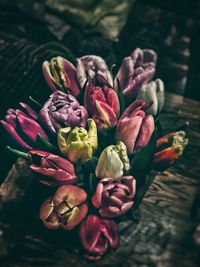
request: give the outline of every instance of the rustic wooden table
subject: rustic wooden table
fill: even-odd
[[[38,212],[41,201],[45,199],[47,193],[42,185],[35,181],[24,160],[18,159],[1,185],[0,192],[0,267],[63,266],[130,266],[143,266],[172,267],[199,266],[200,260],[200,234],[196,228],[200,221],[200,161],[199,157],[200,151],[200,103],[174,94],[168,93],[166,97],[166,106],[160,118],[164,129],[169,128],[173,129],[189,121],[188,133],[190,141],[183,157],[171,168],[163,173],[158,173],[146,194],[139,208],[141,218],[139,222],[127,221],[120,223],[120,231],[121,235],[120,246],[117,250],[109,253],[97,263],[88,263],[73,248],[72,243],[76,243],[72,235],[57,231],[49,231],[44,229],[38,218]]]

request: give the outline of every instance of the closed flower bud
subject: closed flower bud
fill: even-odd
[[[188,143],[188,139],[186,137],[186,133],[183,131],[180,131],[176,132],[170,133],[164,136],[157,140],[157,151],[154,155],[153,161],[153,165],[154,169],[161,171],[163,171],[175,163],[176,160],[182,155],[185,148]]]
[[[105,62],[101,57],[93,55],[88,55],[77,59],[77,63],[76,70],[77,80],[78,80],[81,87],[82,88],[87,81],[89,82],[95,79],[97,79],[103,83],[107,84],[107,85],[111,86],[113,85],[113,81],[111,75]]]
[[[86,124],[88,116],[87,110],[82,106],[80,106],[79,102],[70,94],[64,94],[66,93],[59,91],[55,91],[49,98],[44,105],[39,114],[40,118],[40,120],[43,124],[51,133],[55,135],[60,128],[69,127],[86,127]]]
[[[133,176],[124,176],[117,180],[117,181],[111,178],[104,178],[100,180],[96,188],[96,191],[92,199],[92,202],[95,207],[99,209],[99,212],[102,217],[106,217],[109,218],[114,217],[121,216],[127,212],[132,206],[134,202],[133,199],[135,195],[136,189],[136,182]]]
[[[88,131],[85,129],[81,127],[70,128],[70,127],[65,128],[61,128],[58,132],[58,143],[60,150],[64,156],[65,155],[71,162],[77,162],[79,159],[81,162],[85,162],[88,160],[92,157],[94,152],[97,148],[98,143],[97,134],[97,128],[95,123],[93,119],[88,119]]]
[[[18,109],[11,109],[13,108],[8,109],[4,120],[1,120],[1,124],[18,146],[19,146],[24,149],[30,150],[31,149],[35,146],[36,139],[38,134],[46,140],[48,141],[48,138],[45,132],[36,120],[38,119],[38,115],[37,114],[31,107],[24,103],[20,103],[20,104],[23,109],[23,111]]]
[[[78,177],[76,176],[74,167],[72,163],[65,159],[61,157],[47,152],[35,150],[30,150],[28,154],[29,155],[30,165],[31,170],[40,175],[40,181],[45,184],[51,186],[57,186],[67,184],[73,184],[77,182],[78,181]]]
[[[123,142],[117,142],[119,143],[115,146],[116,145],[111,145],[105,148],[101,154],[98,161],[95,173],[97,177],[101,178],[108,177],[115,179],[117,179],[123,176],[124,172],[128,171],[130,168],[130,164],[129,159],[127,155],[127,149]]]
[[[79,88],[76,79],[76,70],[73,64],[67,60],[59,56],[54,58],[53,58],[49,61],[44,61],[43,65],[42,66],[44,76],[48,84],[53,91],[62,90],[60,91],[68,92],[76,97],[79,93]]]
[[[89,113],[96,123],[97,126],[99,131],[101,131],[114,127],[117,123],[117,119],[119,114],[120,108],[118,97],[115,91],[111,88],[104,84],[93,81],[94,82],[91,82],[87,85],[84,97],[84,104],[87,109]]]
[[[86,218],[81,224],[79,234],[81,243],[84,249],[84,257],[90,260],[99,260],[111,247],[111,249],[115,249],[117,248],[119,244],[118,227],[116,223],[114,221],[110,220],[101,219],[95,215],[90,215],[86,217]]]
[[[152,50],[148,49],[143,49],[137,48],[132,52],[131,56],[124,58],[124,59],[115,79],[114,86],[114,87],[117,92],[117,80],[118,78],[124,96],[127,103],[130,103],[136,98],[140,88],[151,80],[155,72],[156,63],[157,57],[156,53]]]
[[[116,141],[120,141],[124,142],[127,148],[129,154],[132,154],[137,152],[147,145],[155,128],[155,125],[153,117],[150,113],[146,115],[146,111],[148,107],[144,101],[140,99],[135,101],[129,106],[127,108],[123,113],[120,118],[117,125],[115,137]]]
[[[162,109],[164,105],[164,84],[162,80],[158,79],[156,80],[151,82],[145,85],[143,85],[138,94],[137,99],[142,99],[147,103],[151,103],[152,101],[152,104],[146,111],[147,114],[151,114],[154,116],[156,116]]]

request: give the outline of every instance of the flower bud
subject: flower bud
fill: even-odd
[[[111,75],[105,62],[101,57],[93,55],[88,55],[77,59],[77,63],[76,70],[77,80],[78,80],[81,87],[82,89],[85,84],[87,80],[89,82],[95,79],[97,79],[103,83],[108,84],[106,85],[111,86],[113,85],[113,81]]]
[[[49,61],[44,61],[43,65],[42,66],[44,76],[48,84],[53,91],[62,90],[60,91],[68,92],[76,97],[79,93],[79,88],[76,79],[76,70],[73,64],[71,63],[67,60],[59,56],[54,58],[53,58]]]
[[[117,225],[114,221],[110,220],[104,220],[94,215],[90,215],[81,223],[79,232],[80,240],[81,242],[85,252],[84,257],[90,260],[98,260],[107,252],[109,248],[115,249],[117,248],[119,244],[118,227]]]
[[[91,158],[98,145],[97,132],[97,128],[95,123],[93,119],[88,119],[88,131],[85,129],[81,127],[69,128],[71,127],[63,128],[59,129],[58,134],[58,143],[60,150],[64,156],[65,155],[71,162],[76,162],[81,159],[81,162],[85,162]]]
[[[130,103],[136,98],[140,88],[151,80],[155,72],[156,63],[157,57],[156,53],[152,50],[148,49],[143,49],[137,48],[132,52],[131,56],[124,58],[124,59],[115,79],[114,86],[114,87],[117,92],[117,79],[118,79],[124,96],[127,103]]]
[[[154,116],[156,116],[162,109],[164,105],[164,84],[162,80],[158,79],[154,81],[152,81],[145,85],[143,85],[138,94],[137,99],[142,99],[147,103],[152,103],[152,105],[146,110],[146,114],[151,114]]]
[[[127,155],[127,149],[123,142],[118,142],[117,146],[111,145],[109,146],[104,149],[99,158],[95,172],[97,177],[101,178],[108,177],[115,179],[117,179],[123,176],[124,172],[128,171],[130,168],[130,164],[129,159]]]
[[[146,115],[146,111],[148,107],[144,101],[140,99],[135,101],[129,106],[127,108],[123,113],[120,118],[117,125],[115,136],[116,141],[120,141],[124,142],[127,148],[129,154],[132,154],[138,152],[144,147],[147,145],[155,128],[155,125],[153,117],[151,114]]]

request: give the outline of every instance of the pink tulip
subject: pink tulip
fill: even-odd
[[[131,154],[140,151],[142,147],[146,146],[148,143],[155,128],[155,125],[153,117],[151,114],[145,115],[145,111],[148,107],[146,103],[142,100],[136,100],[125,110],[119,120],[117,125],[115,137],[116,141],[122,141],[127,147],[128,153]]]

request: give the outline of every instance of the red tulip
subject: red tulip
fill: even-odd
[[[153,117],[151,114],[145,115],[145,111],[148,107],[146,103],[142,100],[136,100],[124,111],[118,122],[116,130],[116,136],[115,134],[116,141],[120,141],[124,142],[127,147],[128,153],[131,154],[140,151],[142,147],[146,146],[148,143],[155,128],[155,125]]]
[[[40,218],[43,222],[46,227],[50,229],[55,229],[62,228],[65,230],[70,230],[77,226],[85,217],[87,213],[88,209],[86,202],[87,194],[84,190],[79,187],[72,185],[64,185],[59,187],[53,197],[46,200],[42,205],[40,211]]]
[[[118,247],[119,243],[118,229],[117,225],[114,221],[108,220],[104,220],[94,215],[90,215],[81,223],[80,228],[80,240],[82,244],[85,251],[85,252],[84,256],[88,259],[92,260],[96,260],[100,259],[102,255],[103,255],[107,252],[109,248],[115,249]]]
[[[61,157],[47,152],[35,150],[30,150],[28,156],[29,154],[30,164],[30,168],[35,172],[42,175],[40,179],[41,182],[48,185],[57,185],[70,184],[74,184],[78,181],[78,177],[76,176],[73,164],[67,160]]]
[[[93,194],[92,202],[95,207],[99,209],[99,212],[102,217],[106,217],[109,218],[123,215],[124,214],[131,208],[134,202],[133,199],[135,195],[136,189],[136,180],[132,177],[134,176],[124,176],[119,180],[115,180],[111,178],[105,178],[101,179],[96,188],[96,191],[94,195]]]
[[[186,134],[183,130],[178,132],[173,132],[166,135],[157,140],[157,151],[154,155],[153,164],[154,169],[161,171],[163,171],[175,163],[176,160],[182,155],[185,148],[188,143],[188,139],[186,138]]]
[[[110,87],[106,84],[100,83],[99,84],[93,81],[88,84],[85,92],[84,99],[84,105],[87,109],[89,113],[94,120],[97,126],[99,131],[114,127],[117,123],[117,118],[119,114],[120,108],[118,97],[115,91]]]

